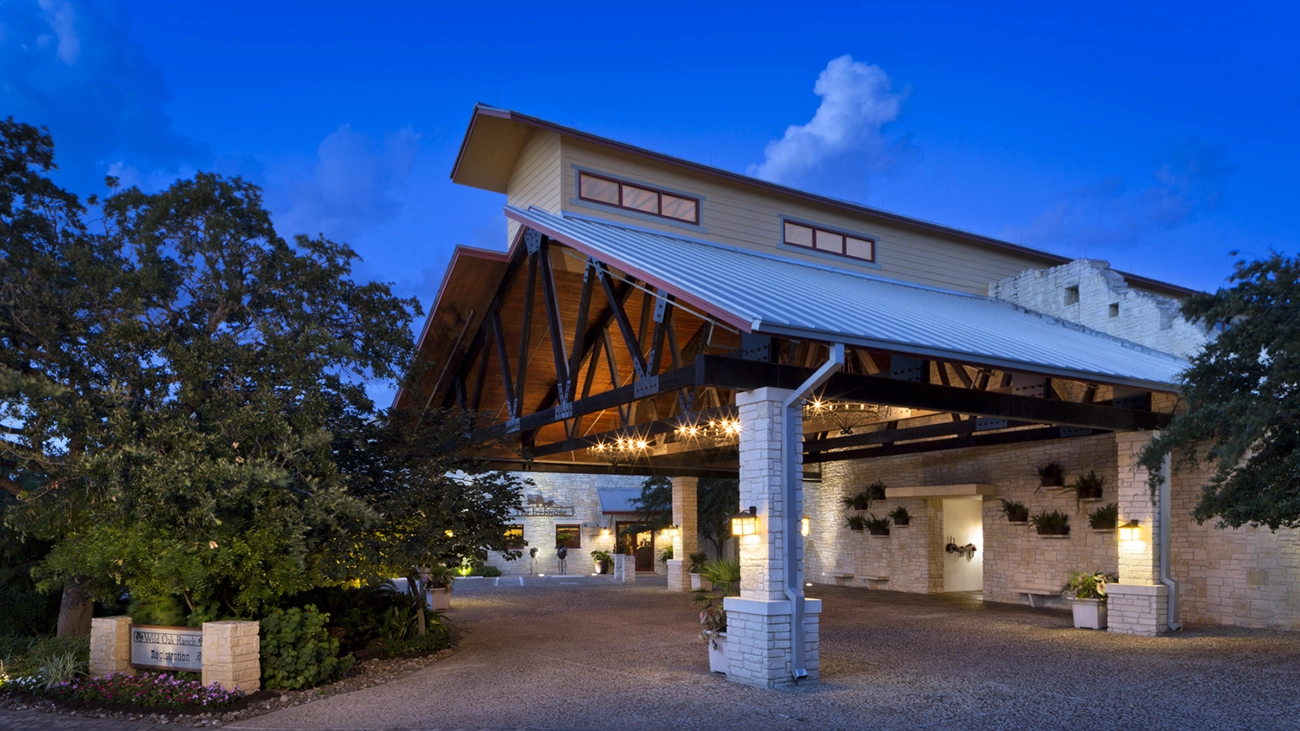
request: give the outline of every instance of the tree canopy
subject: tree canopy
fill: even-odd
[[[89,595],[113,600],[127,591],[139,612],[157,621],[196,623],[219,616],[255,616],[288,595],[327,582],[339,582],[413,561],[477,555],[501,543],[504,517],[519,500],[514,480],[479,469],[473,459],[440,455],[430,445],[463,451],[469,444],[463,417],[431,412],[421,420],[387,420],[366,395],[367,380],[400,378],[408,370],[413,348],[410,325],[419,303],[396,296],[388,285],[353,280],[354,250],[320,236],[284,239],[277,233],[255,184],[204,172],[157,193],[121,188],[110,178],[107,198],[89,201],[102,218],[91,232],[80,200],[52,183],[53,143],[46,132],[10,120],[0,124],[0,484],[10,495],[6,526],[51,542],[53,547],[37,569],[47,588],[73,590],[83,608]],[[445,476],[451,468],[464,470],[462,480]],[[442,539],[448,531],[464,538],[454,544]],[[390,560],[375,561],[382,543]]]
[[[1216,518],[1221,526],[1265,525],[1271,528],[1300,526],[1300,260],[1278,254],[1250,263],[1238,262],[1231,280],[1234,286],[1187,299],[1182,310],[1187,319],[1220,329],[1216,338],[1191,360],[1191,366],[1184,374],[1183,396],[1186,407],[1142,454],[1142,462],[1152,473],[1152,490],[1159,486],[1159,468],[1164,456],[1173,453],[1181,466],[1193,469],[1209,467],[1212,472],[1193,513],[1199,523]]]
[[[704,478],[699,480],[697,487],[697,523],[699,534],[714,545],[716,554],[721,555],[723,543],[730,535],[730,516],[739,511],[739,481],[735,479]],[[672,524],[672,496],[671,479],[664,477],[651,477],[643,481],[640,494],[632,502],[637,511],[637,525],[629,527],[627,531],[659,530]]]

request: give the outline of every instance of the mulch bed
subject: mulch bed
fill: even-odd
[[[34,710],[42,712],[93,718],[111,718],[134,721],[149,721],[197,727],[218,727],[228,723],[269,713],[328,697],[355,691],[396,680],[453,654],[454,647],[421,656],[385,659],[373,658],[358,662],[345,677],[329,685],[298,691],[257,691],[218,709],[196,706],[167,709],[68,700],[56,701],[44,697],[17,691],[0,692],[0,710]]]

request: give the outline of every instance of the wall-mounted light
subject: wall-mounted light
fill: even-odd
[[[674,525],[668,528],[667,531],[670,537],[675,538],[680,535],[680,530],[678,526]]]
[[[747,512],[739,512],[731,516],[732,536],[743,536],[756,535],[758,531],[758,522],[755,506],[750,506]]]
[[[1119,539],[1123,542],[1141,541],[1141,530],[1139,521],[1135,519],[1129,521],[1125,524],[1119,527]]]
[[[603,539],[603,537],[609,537],[611,532],[609,528],[602,528],[600,531],[600,535]]]
[[[801,535],[806,537],[810,534],[811,522],[810,518],[806,515],[801,518]]]

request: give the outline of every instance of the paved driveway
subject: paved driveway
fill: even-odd
[[[532,728],[545,729],[753,729],[913,728],[970,729],[1300,729],[1300,633],[1193,629],[1172,637],[1148,639],[1071,629],[1067,612],[848,588],[816,587],[809,592],[824,599],[821,684],[777,692],[745,688],[708,673],[705,648],[694,641],[698,629],[689,596],[664,592],[662,580],[621,586],[603,578],[549,578],[459,581],[452,613],[463,632],[458,653],[399,681],[233,724],[242,729]]]

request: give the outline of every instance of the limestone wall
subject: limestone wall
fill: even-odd
[[[602,528],[611,528],[610,517],[602,514],[597,489],[602,488],[640,488],[645,477],[632,476],[539,473],[519,473],[519,477],[531,480],[534,484],[524,488],[525,496],[537,496],[558,506],[573,506],[573,517],[521,517],[512,522],[524,525],[524,538],[527,543],[521,558],[511,561],[505,560],[502,554],[490,554],[487,564],[498,567],[506,576],[527,576],[531,573],[551,575],[559,573],[559,564],[555,550],[555,525],[560,524],[580,524],[582,548],[568,551],[566,570],[570,574],[591,573],[593,569],[590,551],[599,549],[613,552],[615,543],[613,529],[608,536],[600,536]],[[538,547],[537,561],[530,560],[528,548]],[[656,560],[656,571],[663,571],[663,565]]]
[[[1040,537],[1032,527],[1007,522],[997,498],[983,501],[984,543],[978,547],[984,559],[984,596],[988,601],[1024,602],[1016,590],[1023,587],[1060,589],[1073,568],[1094,568],[1114,573],[1118,565],[1117,538],[1113,532],[1096,532],[1088,527],[1087,512],[1116,500],[1116,458],[1114,438],[1110,434],[1026,445],[987,447],[926,455],[903,456],[824,464],[822,483],[805,486],[806,504],[814,524],[808,543],[806,574],[814,582],[834,583],[834,573],[852,573],[855,583],[865,584],[865,575],[888,575],[888,589],[931,594],[943,591],[943,547],[946,542],[940,523],[941,500],[878,500],[870,510],[879,517],[901,503],[913,514],[910,528],[894,528],[889,538],[870,538],[845,527],[846,512],[839,500],[878,478],[893,487],[969,483],[996,484],[999,496],[1025,504],[1032,512],[1059,510],[1070,515],[1071,534],[1065,539]],[[1076,505],[1073,495],[1046,488],[1035,492],[1039,482],[1033,467],[1053,460],[1062,463],[1069,482],[1081,471],[1095,470],[1107,478],[1103,499]]]
[[[1198,526],[1190,516],[1209,472],[1180,469],[1175,459],[1171,501],[1171,575],[1181,585],[1181,619],[1184,624],[1211,623],[1260,628],[1300,629],[1300,531],[1289,529],[1270,531],[1267,527],[1217,528],[1213,521]]]
[[[1106,261],[1081,259],[1049,269],[1032,269],[989,285],[990,296],[1007,301],[1164,352],[1186,357],[1200,349],[1207,337],[1205,329],[1184,320],[1178,312],[1180,303],[1176,300],[1131,288],[1120,274],[1111,269]]]

